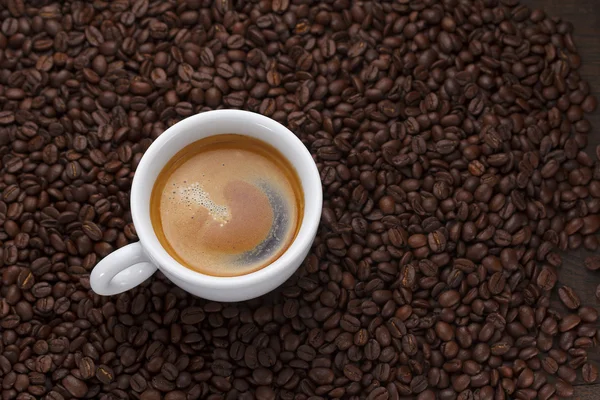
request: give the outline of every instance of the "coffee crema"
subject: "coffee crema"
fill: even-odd
[[[303,212],[303,193],[298,175],[290,163],[278,150],[261,140],[238,134],[224,134],[209,137],[190,144],[175,155],[161,171],[154,185],[150,203],[151,220],[158,239],[171,256],[184,266],[201,273],[214,276],[238,276],[254,272],[270,264],[283,254],[292,243],[299,229]]]

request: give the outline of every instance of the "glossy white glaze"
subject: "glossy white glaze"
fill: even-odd
[[[131,208],[133,220],[140,241],[129,245],[112,253],[97,264],[91,275],[91,287],[97,293],[103,295],[117,294],[137,286],[159,269],[174,283],[183,289],[197,296],[216,301],[242,301],[260,296],[278,287],[294,273],[306,256],[315,237],[320,219],[322,206],[322,191],[319,173],[310,153],[294,134],[278,122],[259,114],[237,110],[217,110],[197,114],[179,122],[168,129],[147,149],[136,171],[131,190]],[[161,245],[155,234],[150,218],[150,198],[155,180],[167,161],[186,146],[205,137],[228,133],[235,133],[251,136],[269,143],[280,151],[296,169],[304,191],[304,213],[300,229],[295,240],[283,255],[267,267],[247,275],[232,277],[218,277],[205,275],[186,268],[173,259]]]

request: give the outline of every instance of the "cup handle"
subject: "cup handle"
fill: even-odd
[[[140,242],[135,242],[119,249],[113,252],[99,262],[94,268],[90,277],[90,283],[93,291],[101,295],[112,295],[121,293],[130,289],[140,284],[150,277],[158,269],[145,255]]]

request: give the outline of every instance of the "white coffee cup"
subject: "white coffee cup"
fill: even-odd
[[[144,155],[136,171],[131,190],[131,211],[139,242],[130,244],[111,253],[97,264],[91,273],[90,282],[93,290],[100,295],[114,295],[133,288],[147,279],[158,269],[175,284],[190,293],[213,301],[240,301],[254,298],[269,292],[283,283],[297,270],[309,251],[316,234],[322,210],[322,190],[319,172],[311,155],[299,139],[289,130],[274,120],[256,113],[237,110],[218,110],[201,113],[187,118],[172,126],[153,142]],[[150,215],[150,197],[156,179],[167,162],[178,152],[191,143],[210,136],[232,133],[246,135],[268,143],[280,151],[296,170],[300,179],[304,195],[304,211],[300,228],[294,241],[280,257],[266,267],[246,275],[231,277],[218,277],[202,274],[180,264],[166,251],[159,241],[152,226]]]

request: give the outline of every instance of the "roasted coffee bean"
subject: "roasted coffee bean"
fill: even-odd
[[[597,367],[593,364],[589,363],[587,363],[583,365],[582,370],[582,374],[583,380],[587,383],[591,383],[595,382],[598,378],[598,371]]]
[[[179,372],[176,366],[170,363],[166,363],[162,365],[161,372],[163,376],[167,379],[171,381],[175,380],[177,377]]]
[[[558,370],[558,366],[557,361],[550,357],[546,357],[541,361],[541,365],[545,371],[549,374],[555,374]]]
[[[114,381],[115,380],[115,376],[113,370],[109,367],[105,365],[101,365],[96,368],[96,372],[95,375],[98,380],[99,381],[104,384],[108,384]]]
[[[103,236],[102,233],[101,229],[94,223],[90,221],[85,221],[82,225],[82,229],[85,234],[92,240],[97,241],[101,240]]]
[[[95,375],[96,371],[96,369],[94,361],[89,357],[83,357],[79,363],[79,371],[82,378],[86,380],[91,378]]]
[[[567,286],[560,287],[558,290],[559,297],[562,303],[569,309],[574,310],[578,308],[581,304],[579,297],[576,293],[575,290]]]
[[[167,379],[161,374],[152,377],[152,386],[157,390],[161,392],[169,392],[175,389],[175,384]],[[215,384],[222,387],[227,384],[219,385],[223,381],[223,377],[215,377],[218,379],[213,379],[213,384]]]
[[[180,316],[182,323],[192,325],[197,324],[204,320],[205,316],[204,312],[201,308],[197,307],[190,307],[183,310],[182,311]]]
[[[590,270],[594,271],[600,269],[600,256],[594,255],[595,256],[590,256],[585,258],[584,262],[584,265]]]
[[[560,321],[559,326],[559,331],[561,332],[565,332],[573,329],[581,322],[581,318],[578,315],[572,314],[566,316]]]
[[[363,374],[361,370],[356,366],[352,364],[349,364],[344,367],[344,375],[351,381],[355,382],[359,382],[362,378]]]
[[[78,379],[71,375],[69,375],[62,379],[62,384],[72,396],[77,397],[84,397],[88,392],[88,386],[82,381]]]
[[[559,280],[562,251],[582,247],[597,251],[600,225],[600,166],[585,151],[592,127],[587,118],[598,106],[591,87],[582,79],[571,24],[508,0],[470,3],[422,1],[378,2],[219,2],[210,10],[199,1],[31,2],[8,0],[0,12],[0,354],[3,399],[47,398],[240,399],[344,398],[355,399],[549,399],[572,396],[579,368],[585,382],[594,382],[598,375],[586,352],[597,342],[597,311],[585,301],[584,291]],[[185,117],[213,109],[234,107],[264,114],[290,127],[313,155],[323,183],[324,207],[314,246],[296,274],[278,290],[259,299],[235,304],[208,302],[187,294],[159,273],[131,291],[108,298],[92,293],[88,276],[97,261],[138,238],[131,218],[130,191],[133,176],[146,149],[163,131]],[[555,287],[568,312],[556,310],[549,300]],[[584,260],[587,269],[599,269],[597,255]]]
[[[558,379],[555,385],[556,385],[556,393],[558,396],[565,397],[571,397],[573,394],[573,390],[574,392],[573,386],[569,383],[561,379]]]
[[[578,315],[580,316],[582,321],[589,323],[593,323],[597,321],[598,319],[598,311],[594,308],[589,306],[580,307],[578,311]]]
[[[506,279],[503,275],[502,272],[497,272],[491,276],[489,281],[488,284],[490,293],[494,294],[496,295],[501,293],[504,289],[504,287],[506,283]]]

